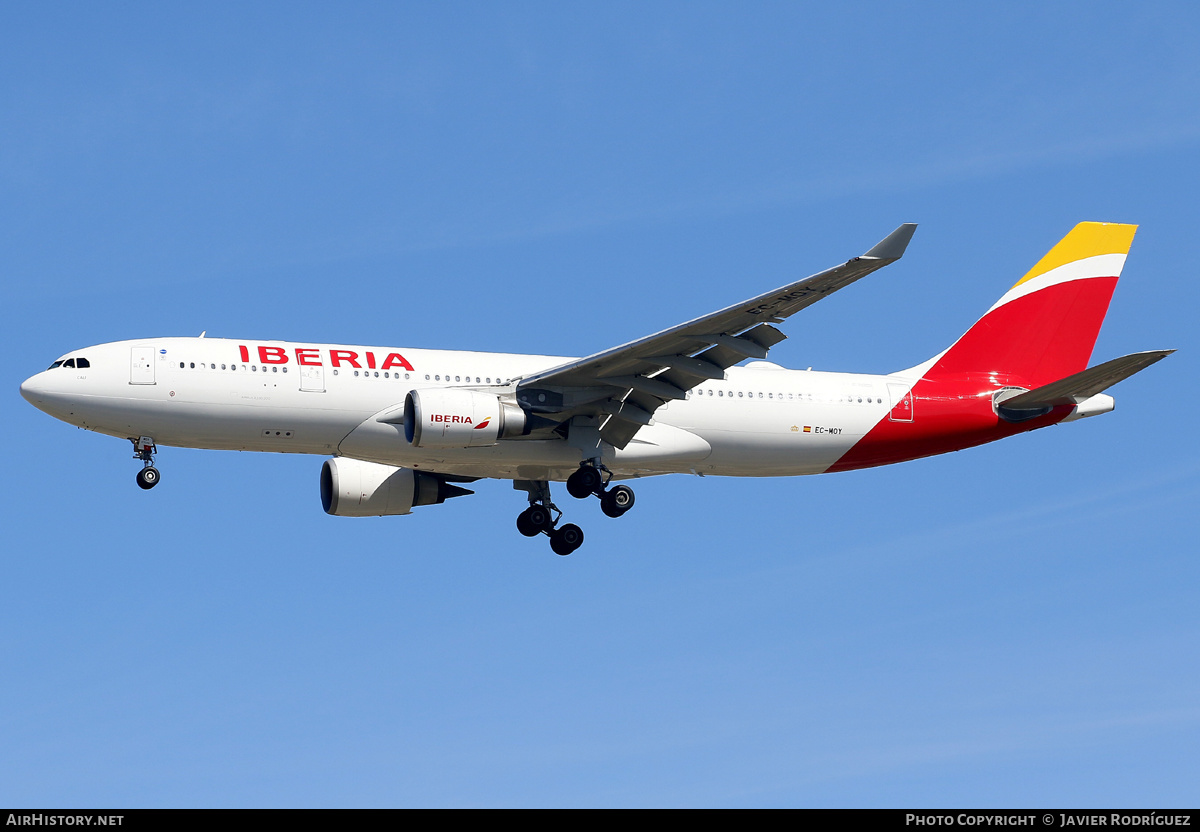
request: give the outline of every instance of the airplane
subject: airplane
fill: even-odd
[[[324,511],[335,516],[394,516],[473,492],[463,486],[483,478],[509,479],[529,504],[517,517],[518,532],[528,537],[548,535],[553,552],[567,556],[582,545],[584,533],[552,502],[550,484],[563,482],[573,498],[598,497],[603,514],[619,518],[635,505],[629,479],[664,474],[747,477],[808,475],[874,467],[963,449],[1035,429],[1110,412],[1115,401],[1102,391],[1169,355],[1173,350],[1138,352],[1088,368],[1087,364],[1137,227],[1125,224],[1080,222],[951,346],[923,363],[884,376],[789,370],[764,359],[785,336],[776,326],[790,316],[903,256],[917,225],[906,222],[864,254],[828,270],[666,330],[583,358],[299,342],[170,337],[114,342],[71,351],[20,385],[20,392],[32,405],[69,424],[130,441],[142,466],[136,484],[149,490],[161,480],[153,461],[158,446],[324,455],[319,490]]]

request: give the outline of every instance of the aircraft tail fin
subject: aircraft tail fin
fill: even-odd
[[[1086,367],[1137,228],[1136,225],[1086,222],[1076,225],[969,330],[947,350],[918,369],[923,378],[985,374],[1000,374],[1027,388],[1037,388],[1082,372]]]

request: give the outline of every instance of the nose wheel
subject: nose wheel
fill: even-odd
[[[139,459],[143,462],[143,468],[137,473],[136,478],[137,485],[144,490],[149,490],[160,482],[160,474],[153,464],[153,456],[157,449],[152,438],[143,436],[133,440],[135,451],[134,458]]]
[[[160,477],[158,470],[152,465],[148,465],[136,474],[136,481],[139,487],[145,490],[151,489],[159,482]]]

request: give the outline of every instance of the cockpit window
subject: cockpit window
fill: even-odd
[[[62,360],[55,361],[47,370],[55,369],[60,367],[71,368],[90,368],[90,363],[88,359],[81,357],[74,357]]]

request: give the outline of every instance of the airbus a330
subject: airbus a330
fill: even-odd
[[[1088,368],[1089,360],[1137,226],[1081,222],[950,347],[921,364],[883,376],[787,370],[764,359],[785,336],[776,324],[904,255],[916,225],[903,224],[867,253],[828,270],[667,330],[584,358],[199,337],[146,338],[75,349],[21,384],[21,394],[35,406],[66,423],[133,442],[141,488],[153,488],[161,479],[153,458],[159,446],[326,455],[319,479],[324,511],[337,516],[399,515],[472,492],[464,486],[481,478],[509,479],[529,500],[516,525],[525,536],[548,535],[552,551],[565,556],[580,547],[584,534],[552,501],[550,483],[563,482],[575,498],[598,497],[604,515],[618,518],[635,506],[629,479],[666,474],[749,477],[817,474],[872,467],[958,450],[1039,428],[1109,412],[1115,402],[1102,391],[1168,355],[1172,350],[1141,351]]]

